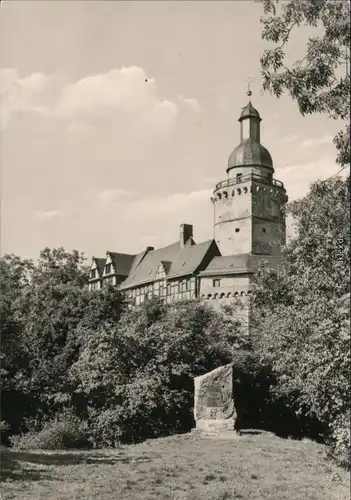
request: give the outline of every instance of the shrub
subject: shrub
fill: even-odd
[[[79,420],[73,417],[62,416],[45,424],[41,430],[37,432],[32,430],[24,434],[12,436],[10,439],[11,445],[15,448],[21,450],[38,449],[49,450],[91,447],[85,427]]]
[[[122,434],[122,429],[121,424],[123,421],[123,408],[119,406],[114,407],[116,408],[98,409],[90,408],[89,415],[89,439],[94,448],[114,448],[118,446],[121,440]]]
[[[330,448],[329,449],[329,455],[336,460],[337,463],[343,467],[350,469],[350,452],[351,448],[350,437],[350,426],[349,415],[348,413],[342,414],[333,421],[331,425],[331,433],[329,441]]]
[[[10,425],[5,421],[0,421],[0,444],[8,444],[8,436],[10,428]]]
[[[215,312],[197,302],[181,302],[170,305],[164,305],[154,300],[133,311],[124,313],[117,324],[103,322],[98,329],[86,329],[84,337],[84,344],[77,362],[72,365],[70,375],[77,392],[83,396],[86,403],[93,446],[114,446],[120,442],[136,442],[175,433],[188,432],[193,426],[193,378],[230,361],[233,342],[241,346],[243,339],[234,319]]]
[[[292,407],[296,409],[299,419],[305,419],[308,428],[314,426],[312,420],[317,418],[331,447],[331,454],[345,464],[350,454],[349,425],[348,418],[350,412],[349,379],[351,358],[350,353],[350,211],[350,179],[331,179],[313,184],[307,197],[290,204],[290,212],[295,220],[296,234],[284,250],[281,265],[275,270],[263,266],[255,273],[253,296],[254,301],[252,338],[255,351],[259,354],[262,363],[271,365],[277,379],[277,393]]]

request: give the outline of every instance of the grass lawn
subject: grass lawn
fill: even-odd
[[[298,441],[279,438],[269,433],[256,432],[232,437],[201,437],[193,433],[152,440],[133,446],[125,446],[115,450],[101,450],[58,452],[14,452],[7,450],[1,452],[1,500],[78,500],[217,500],[349,500],[349,474],[326,459],[324,446],[307,440]]]

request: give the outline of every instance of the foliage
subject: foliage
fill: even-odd
[[[349,271],[350,247],[349,180],[331,179],[313,184],[309,194],[303,199],[293,203],[290,207],[296,221],[296,236],[284,251],[282,265],[277,269],[262,268],[255,276],[254,295],[255,312],[253,318],[255,351],[260,354],[261,362],[271,364],[277,376],[279,393],[297,402],[299,414],[313,415],[329,427],[329,439],[336,453],[343,456],[350,451],[345,425],[350,409],[349,386],[350,360],[350,316]]]
[[[349,2],[345,0],[291,0],[279,3],[279,0],[258,0],[263,3],[264,17],[260,20],[263,24],[262,38],[274,44],[273,48],[266,49],[261,58],[261,64],[263,80],[263,89],[269,91],[279,98],[286,90],[297,103],[299,110],[303,115],[317,113],[325,113],[333,119],[340,119],[346,122],[344,130],[339,132],[333,140],[338,151],[337,162],[343,166],[350,164],[350,128],[349,124],[350,108],[350,76],[349,72],[350,22]],[[315,28],[320,28],[317,35],[309,38],[305,55],[288,67],[286,63],[286,45],[298,28],[305,25]],[[279,14],[276,10],[281,6]]]
[[[260,279],[256,281],[255,292],[255,304],[269,306],[273,308],[277,305],[284,305],[310,303],[312,295],[316,297],[340,298],[349,292],[350,276],[350,178],[343,180],[338,177],[316,182],[311,185],[309,194],[302,199],[292,202],[288,208],[288,212],[294,217],[295,230],[295,236],[283,251],[284,260],[283,265],[279,270],[267,269],[263,270],[257,275]]]
[[[67,375],[69,367],[78,357],[81,341],[80,330],[87,327],[96,328],[103,316],[106,320],[117,321],[124,307],[124,302],[118,290],[108,288],[101,293],[94,292],[90,293],[87,288],[87,274],[83,256],[74,250],[71,254],[61,249],[44,249],[37,262],[24,261],[14,256],[7,256],[1,264],[1,288],[0,309],[2,332],[1,374],[2,378],[1,402],[3,419],[11,423],[11,433],[31,429],[38,430],[45,423],[63,410],[77,405],[76,401],[72,400],[73,391]]]
[[[83,256],[76,252],[70,254],[61,249],[44,249],[37,262],[25,261],[10,255],[3,260],[1,286],[5,293],[0,309],[6,328],[5,348],[2,353],[4,362],[2,366],[3,389],[1,395],[3,419],[12,425],[3,429],[6,441],[9,434],[22,434],[14,442],[24,447],[41,446],[50,447],[56,441],[63,447],[69,420],[60,418],[68,413],[87,425],[86,434],[95,446],[116,446],[119,441],[138,441],[148,437],[189,430],[193,425],[193,376],[203,373],[230,359],[232,354],[232,344],[239,346],[246,343],[231,316],[216,313],[195,302],[167,306],[154,300],[133,311],[128,311],[123,298],[115,287],[107,287],[100,291],[89,292],[86,286],[86,273]]]
[[[39,432],[30,431],[25,434],[12,436],[10,440],[13,448],[20,450],[31,450],[35,449],[50,450],[77,448],[87,448],[91,447],[90,442],[88,441],[86,429],[78,419],[68,413],[58,416],[51,421],[47,422]]]
[[[85,342],[78,361],[72,365],[70,373],[78,392],[84,395],[96,445],[110,446],[118,440],[130,442],[167,434],[171,432],[185,432],[193,426],[193,377],[206,372],[231,359],[232,343],[241,341],[235,321],[231,318],[215,312],[196,302],[182,302],[166,306],[155,300],[122,315],[118,324],[103,323],[97,331],[84,331]]]

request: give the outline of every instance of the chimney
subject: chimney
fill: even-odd
[[[184,248],[184,247],[189,239],[193,237],[193,226],[189,224],[184,224],[184,223],[180,225],[180,248]]]

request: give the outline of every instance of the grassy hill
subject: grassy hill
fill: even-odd
[[[247,432],[239,437],[201,437],[193,433],[149,441],[133,446],[124,446],[115,450],[72,451],[62,452],[16,452],[2,449],[1,488],[1,500],[19,499],[24,500],[88,500],[92,499],[107,500],[327,500],[349,500],[348,474],[327,460],[325,446],[306,440],[298,441],[279,438],[269,433]]]

